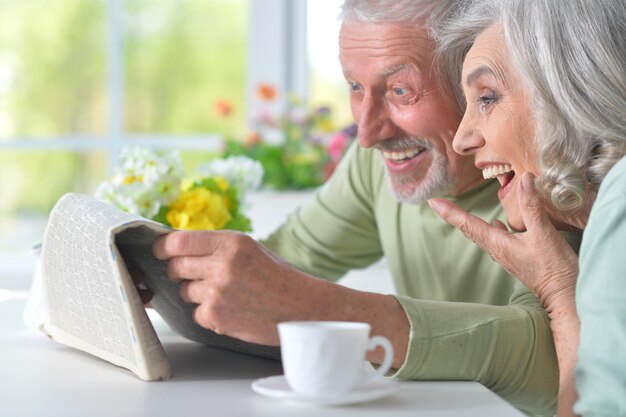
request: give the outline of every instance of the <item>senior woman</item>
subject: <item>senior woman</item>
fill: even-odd
[[[439,31],[442,52],[446,57],[451,78],[458,81],[466,100],[466,111],[452,145],[459,154],[474,154],[476,164],[486,178],[497,178],[502,185],[498,193],[513,234],[502,223],[490,225],[442,199],[433,199],[429,203],[445,220],[456,226],[538,295],[550,315],[561,375],[558,415],[609,416],[626,416],[626,157],[626,0],[474,0],[464,15],[455,18]],[[580,257],[564,241],[558,231],[584,231]]]

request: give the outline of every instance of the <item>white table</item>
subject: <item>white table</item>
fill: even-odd
[[[257,378],[283,373],[277,362],[206,347],[188,341],[173,333],[162,323],[156,323],[156,327],[172,365],[173,377],[166,382],[143,382],[129,372],[86,354],[61,345],[25,327],[22,321],[23,299],[0,301],[0,416],[66,417],[161,416],[221,416],[271,417],[376,416],[386,417],[415,416],[443,417],[478,416],[518,417],[522,414],[483,386],[473,382],[401,382],[399,389],[390,396],[373,402],[341,407],[320,407],[265,398],[253,392],[249,385]]]

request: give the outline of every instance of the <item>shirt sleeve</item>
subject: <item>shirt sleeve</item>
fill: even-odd
[[[533,293],[521,285],[512,295],[509,304],[505,306],[494,306],[482,304],[418,300],[406,297],[397,297],[408,316],[411,325],[409,346],[405,363],[395,374],[395,378],[442,380],[470,380],[479,382],[522,410],[548,416],[555,412],[558,387],[558,365],[547,313]]]
[[[502,280],[513,279],[496,265],[478,247],[440,219],[426,206],[400,205],[380,190],[387,190],[383,166],[378,164],[377,155],[353,146],[346,155],[332,179],[321,188],[313,202],[297,212],[263,243],[297,268],[316,277],[337,280],[349,270],[366,267],[381,258],[384,251],[393,270],[396,288],[402,288],[401,296],[397,296],[411,323],[410,339],[407,360],[394,376],[407,379],[471,380],[478,381],[521,409],[547,415],[555,412],[558,387],[558,366],[547,314],[533,294],[519,283],[503,284]],[[472,262],[451,269],[448,257],[452,240]],[[476,202],[479,211],[481,204],[488,206],[482,210],[489,212],[498,202],[495,192],[493,198],[485,202]],[[437,252],[448,254],[434,263],[429,255]],[[418,254],[412,241],[421,242],[425,251]],[[474,302],[425,301],[461,299]],[[477,301],[497,299],[494,306]],[[449,280],[439,279],[448,273],[452,274]],[[463,276],[452,271],[464,270]]]
[[[343,158],[334,175],[320,188],[312,202],[288,217],[288,221],[261,243],[285,259],[298,269],[318,277],[336,281],[351,270],[365,268],[379,260],[383,255],[378,229],[373,211],[370,182],[371,171],[367,165],[369,160],[357,159],[357,147],[355,143]]]
[[[577,285],[577,307],[581,325],[576,382],[579,399],[575,407],[576,413],[586,416],[626,416],[626,236],[626,186],[623,178],[626,173],[626,159],[621,163],[622,169],[620,175],[614,174],[603,183],[584,233],[580,259],[580,273]]]

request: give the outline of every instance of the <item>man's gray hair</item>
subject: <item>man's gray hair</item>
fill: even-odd
[[[460,84],[462,63],[467,52],[480,32],[495,23],[501,23],[506,44],[514,66],[520,71],[532,95],[536,128],[536,142],[540,174],[537,181],[538,189],[561,211],[577,210],[595,195],[601,182],[613,165],[626,155],[626,0],[475,0],[463,12],[435,28],[439,51],[446,62],[447,72],[454,87]]]
[[[450,19],[463,8],[470,0],[345,0],[341,7],[339,18],[340,22],[352,22],[382,24],[389,23],[413,23],[417,26],[429,28],[432,33],[433,28],[439,27],[446,21]],[[442,74],[436,67],[436,74],[440,84],[453,92],[457,103],[462,102],[459,89],[449,85],[447,74]],[[463,107],[458,107],[457,111],[462,112]],[[434,62],[438,59],[435,55]]]
[[[345,0],[341,7],[341,12],[339,17],[340,21],[371,23],[416,23],[424,18],[429,25],[436,25],[440,22],[449,18],[459,7],[466,0]]]

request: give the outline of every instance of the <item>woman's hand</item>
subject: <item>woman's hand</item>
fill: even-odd
[[[578,257],[551,222],[539,196],[535,189],[532,176],[526,173],[521,178],[520,210],[526,231],[519,233],[510,233],[504,224],[498,221],[493,226],[466,212],[444,199],[429,199],[430,206],[446,221],[457,228],[489,254],[510,273],[519,279],[538,296],[551,317],[550,324],[555,342],[560,372],[560,387],[557,416],[573,416],[572,408],[576,398],[574,383],[574,370],[577,359],[577,350],[579,338],[579,324],[575,304],[575,287],[578,274]]]
[[[445,199],[430,199],[429,204],[443,219],[460,230],[467,237],[476,243],[509,272],[520,280],[537,295],[548,311],[575,308],[574,292],[578,271],[578,257],[551,222],[539,196],[534,187],[532,175],[527,173],[521,178],[520,210],[526,231],[519,233],[510,233],[502,222],[497,221],[494,225],[490,225],[479,218],[464,211]]]

